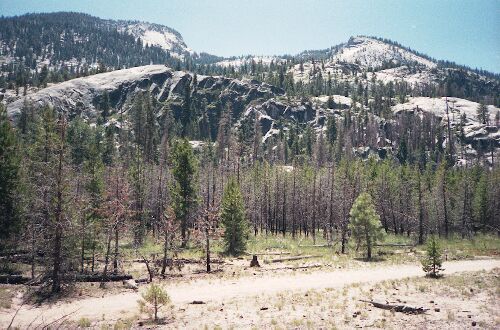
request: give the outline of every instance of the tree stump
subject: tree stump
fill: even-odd
[[[260,265],[257,258],[257,255],[253,255],[250,265],[250,267],[260,267]]]

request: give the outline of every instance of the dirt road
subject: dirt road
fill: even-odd
[[[307,273],[265,274],[259,276],[230,279],[202,279],[180,284],[165,284],[174,305],[179,306],[197,300],[213,302],[223,302],[233,298],[243,298],[257,295],[277,293],[283,291],[303,291],[311,289],[339,288],[354,283],[374,283],[386,280],[393,280],[424,275],[419,265],[399,265],[357,270],[343,270],[321,271]],[[23,306],[18,312],[13,325],[22,328],[49,323],[71,313],[68,319],[78,320],[83,317],[93,320],[105,318],[109,320],[121,318],[137,313],[138,309],[137,301],[140,297],[140,292],[125,292],[120,294],[106,295],[101,298],[84,298],[80,300],[69,302],[59,302],[55,304],[38,307],[30,306]],[[489,270],[500,267],[500,259],[479,260],[448,262],[444,264],[445,274],[467,271]],[[11,310],[0,312],[0,328],[6,328],[18,306],[14,305]]]

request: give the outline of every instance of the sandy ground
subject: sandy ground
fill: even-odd
[[[305,292],[312,292],[338,290],[354,285],[373,285],[390,280],[402,280],[409,277],[423,277],[421,267],[417,265],[398,265],[356,270],[308,271],[298,271],[284,274],[256,272],[254,276],[217,279],[213,278],[205,278],[182,283],[173,280],[164,282],[167,291],[171,298],[173,307],[166,312],[167,323],[164,327],[174,328],[181,327],[199,328],[206,324],[212,325],[220,323],[226,326],[233,325],[251,328],[256,325],[252,320],[252,313],[256,313],[254,304],[271,303],[282,300],[284,305],[288,305],[286,296],[297,294],[303,296]],[[130,291],[118,293],[105,293],[100,297],[83,297],[69,301],[60,301],[54,304],[44,304],[40,306],[25,305],[20,308],[20,297],[15,298],[11,309],[0,311],[0,328],[6,328],[17,310],[17,314],[13,325],[22,329],[40,327],[60,319],[54,325],[64,322],[78,321],[84,318],[109,324],[132,318],[142,317],[138,313],[138,302],[142,288],[138,292]],[[477,260],[449,262],[444,264],[446,275],[462,272],[485,270],[489,271],[500,266],[500,259]],[[214,316],[214,312],[222,312],[227,305],[246,313],[246,318],[242,315],[227,316],[219,320],[220,316]],[[207,302],[203,305],[189,305],[194,299]],[[264,324],[274,325],[275,319],[263,320]],[[70,323],[64,323],[61,328],[71,328]],[[251,304],[251,314],[247,309]],[[211,314],[210,318],[203,314]],[[332,318],[326,314],[325,318]],[[308,319],[305,313],[303,318]],[[300,323],[297,327],[305,325]],[[307,313],[308,307],[303,312]]]

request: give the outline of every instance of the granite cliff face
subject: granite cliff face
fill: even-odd
[[[163,65],[149,65],[129,69],[119,70],[71,80],[42,89],[7,105],[8,114],[15,121],[25,104],[31,104],[36,110],[46,105],[53,107],[71,117],[78,115],[89,121],[95,121],[100,112],[100,105],[105,92],[109,97],[109,102],[114,113],[126,113],[138,94],[148,93],[160,104],[167,104],[177,117],[182,113],[186,90],[189,90],[194,101],[199,105],[204,103],[209,112],[217,112],[217,119],[224,107],[231,106],[234,127],[237,129],[244,118],[258,119],[262,131],[263,142],[296,124],[310,125],[317,134],[325,129],[327,119],[332,116],[342,119],[342,111],[352,106],[350,98],[338,95],[331,96],[336,104],[335,109],[328,109],[326,96],[305,100],[287,97],[282,89],[254,80],[244,79],[240,80],[219,76],[210,76],[196,75],[183,71],[175,71]],[[434,114],[445,125],[447,119],[446,108],[448,106],[451,127],[454,129],[459,123],[461,116],[465,114],[465,131],[466,142],[472,146],[480,144],[487,140],[495,142],[495,146],[500,147],[500,133],[494,124],[494,116],[500,109],[489,105],[490,125],[483,124],[478,121],[476,114],[478,103],[457,98],[438,98],[416,97],[410,99],[405,103],[395,105],[391,108],[396,118],[403,112]],[[362,104],[356,103],[357,108],[363,108]],[[391,145],[396,141],[386,141]]]
[[[183,71],[175,71],[163,65],[149,65],[129,69],[119,70],[71,80],[42,89],[37,92],[30,94],[7,105],[7,110],[10,117],[16,120],[25,104],[32,105],[36,110],[48,105],[71,117],[80,115],[87,120],[94,120],[100,112],[100,106],[102,99],[106,93],[109,97],[109,104],[114,112],[126,112],[138,93],[148,93],[160,103],[167,103],[174,112],[182,111],[182,105],[186,92],[186,85],[188,85],[193,98],[198,102],[205,101],[207,105],[218,103],[223,105],[230,104],[234,118],[238,118],[250,103],[263,102],[271,98],[283,96],[285,91],[274,86],[253,80],[240,80],[217,76],[202,76]]]

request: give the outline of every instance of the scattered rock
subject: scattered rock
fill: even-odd
[[[267,307],[261,307],[260,310],[263,311],[270,309]]]
[[[195,300],[190,303],[192,304],[198,305],[201,304],[207,304],[205,302],[200,300],[201,301],[197,300]]]
[[[472,326],[476,326],[477,325],[476,321],[472,321]]]
[[[137,283],[132,279],[128,280],[126,280],[122,282],[124,287],[128,289],[130,289],[137,290],[138,288]]]
[[[440,312],[440,308],[435,308],[435,310],[434,308],[435,312]]]

